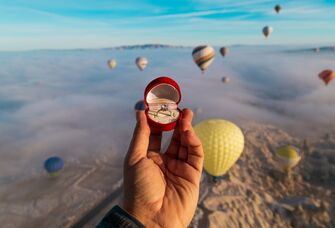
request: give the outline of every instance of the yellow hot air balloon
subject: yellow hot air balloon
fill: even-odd
[[[244,147],[244,137],[242,132],[239,127],[231,122],[221,119],[210,119],[201,122],[197,124],[194,128],[197,135],[201,141],[204,151],[205,158],[204,161],[204,167],[207,172],[211,175],[215,177],[220,176],[224,174],[233,166],[240,156],[243,151]]]
[[[298,148],[288,145],[289,146],[284,146],[277,149],[275,153],[276,157],[276,159],[278,163],[284,171],[290,171],[293,167],[297,165],[301,159],[301,154]]]

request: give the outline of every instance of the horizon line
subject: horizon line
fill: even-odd
[[[98,47],[68,48],[37,48],[21,50],[0,50],[1,53],[10,52],[20,52],[43,51],[85,51],[96,50],[113,49],[132,48],[132,46],[135,50],[137,46],[139,50],[142,47],[149,46],[161,46],[163,47],[158,47],[155,49],[172,48],[193,48],[200,45],[209,45],[211,44],[209,44],[189,45],[176,45],[160,43],[145,43],[141,44],[131,44],[127,45],[127,44],[113,46],[105,47]],[[242,44],[220,45],[211,45],[215,48],[221,47],[248,46],[269,47],[282,46],[286,46],[290,47],[291,46],[299,47],[307,46],[323,48],[324,47],[335,47],[335,44],[326,43],[317,45],[317,44],[308,43],[304,44],[294,44],[290,43],[292,44]],[[151,49],[148,47],[146,48],[143,49]]]

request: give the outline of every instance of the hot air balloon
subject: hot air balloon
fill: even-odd
[[[331,81],[335,79],[335,72],[331,70],[327,69],[328,70],[325,70],[320,73],[319,74],[319,78],[323,80],[326,86],[327,85],[331,82]]]
[[[284,146],[277,149],[275,153],[276,157],[276,159],[280,167],[285,171],[289,172],[292,168],[298,164],[301,159],[301,155],[300,151],[296,147],[288,145],[289,146]]]
[[[276,5],[274,8],[277,13],[279,13],[281,10],[282,9],[280,5]]]
[[[60,171],[61,171],[64,165],[64,161],[59,157],[55,156],[53,157],[49,157],[44,163],[44,167],[46,171],[51,175],[49,176],[58,176]]]
[[[199,46],[194,48],[192,54],[194,62],[196,63],[203,73],[207,69],[214,59],[215,55],[215,51],[211,46],[203,45],[204,46]]]
[[[269,26],[265,26],[263,29],[263,33],[266,38],[273,32],[273,28]]]
[[[201,122],[197,124],[194,128],[197,135],[201,141],[203,148],[205,157],[204,162],[204,167],[207,173],[215,177],[220,176],[224,174],[233,166],[240,156],[244,148],[244,137],[242,131],[233,123],[226,120],[220,119],[210,119]]]
[[[223,83],[229,83],[230,81],[229,77],[223,77],[222,80]]]
[[[148,63],[148,60],[144,57],[138,57],[135,62],[137,66],[139,69],[139,70],[143,71],[146,67]]]
[[[224,57],[229,54],[229,48],[225,47],[221,47],[223,48],[220,48],[220,52],[223,57]]]
[[[112,69],[116,68],[117,64],[117,63],[115,59],[111,59],[107,61],[107,64],[110,69]]]
[[[136,110],[134,111],[145,111],[145,104],[143,100],[138,101],[135,105],[134,109]]]

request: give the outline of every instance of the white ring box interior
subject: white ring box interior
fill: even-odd
[[[148,113],[148,117],[152,120],[158,123],[165,124],[171,123],[178,120],[180,114],[178,108],[177,102],[179,101],[180,97],[178,90],[170,84],[163,83],[155,86],[148,92],[146,99],[149,109]]]

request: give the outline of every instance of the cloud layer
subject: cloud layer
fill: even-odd
[[[325,87],[316,75],[325,68],[332,68],[335,54],[331,52],[321,53],[301,52],[291,47],[232,47],[230,56],[223,59],[218,52],[214,62],[206,73],[202,75],[191,59],[191,49],[128,50],[52,51],[39,51],[16,53],[0,53],[0,153],[1,157],[0,170],[1,176],[0,183],[13,176],[29,175],[40,170],[44,159],[52,155],[60,155],[66,159],[90,162],[102,156],[112,156],[111,162],[119,162],[126,152],[135,122],[133,108],[136,101],[142,99],[145,86],[154,78],[161,75],[170,75],[180,83],[183,95],[181,107],[190,107],[197,111],[195,121],[210,118],[225,118],[241,124],[246,121],[258,121],[273,124],[299,135],[309,135],[313,133],[325,133],[334,131],[335,101],[335,84]],[[149,60],[149,65],[144,72],[138,71],[134,63],[136,56],[146,56]],[[118,60],[118,67],[112,71],[108,69],[106,61],[112,57]],[[231,80],[229,84],[223,84],[220,79],[227,75]]]

